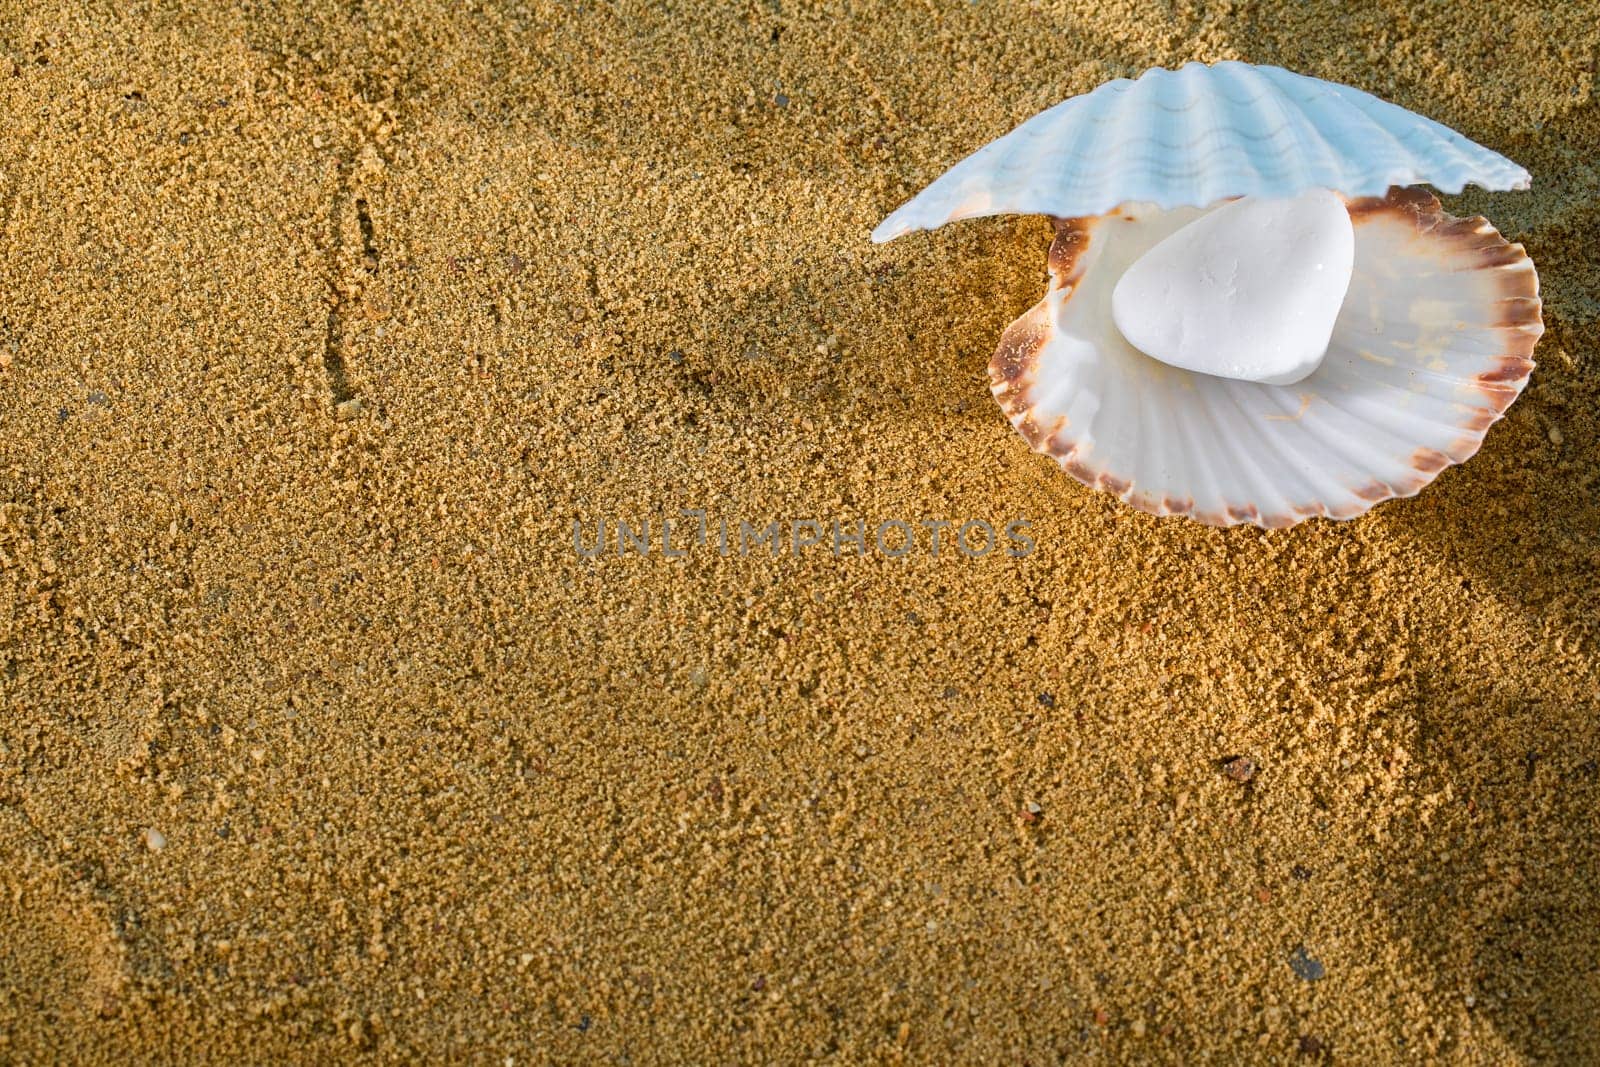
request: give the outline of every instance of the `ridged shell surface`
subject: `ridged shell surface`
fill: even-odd
[[[1348,202],[1355,235],[1355,266],[1326,357],[1312,376],[1287,386],[1229,380],[1167,366],[1130,347],[1111,322],[1111,293],[1120,274],[1146,250],[1204,212],[1191,207],[1164,212],[1152,205],[1132,205],[1104,217],[1060,221],[1050,257],[1053,286],[1040,303],[1008,328],[990,365],[991,388],[1009,419],[1035,449],[1050,455],[1073,477],[1155,515],[1186,515],[1212,525],[1286,526],[1316,515],[1351,519],[1384,499],[1414,495],[1448,465],[1465,461],[1527,382],[1542,325],[1537,276],[1521,246],[1506,242],[1485,219],[1453,219],[1426,190],[1394,189],[1386,196]]]
[[[1231,196],[1290,198],[1317,187],[1355,198],[1381,196],[1392,186],[1426,184],[1453,194],[1472,183],[1491,190],[1527,189],[1530,175],[1520,166],[1439,123],[1357,89],[1278,68],[1228,61],[1209,66],[1193,62],[1178,70],[1152,69],[1135,80],[1118,79],[1050,108],[955,165],[887,219],[871,235],[875,243],[963,218],[999,214],[1044,214],[1062,218],[1095,217],[1131,201],[1163,208],[1204,207]]]

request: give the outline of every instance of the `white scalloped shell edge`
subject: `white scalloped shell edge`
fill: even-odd
[[[1018,432],[1078,480],[1154,515],[1185,515],[1211,525],[1287,526],[1312,516],[1351,519],[1385,499],[1414,495],[1448,465],[1466,461],[1527,382],[1542,326],[1537,274],[1521,245],[1507,243],[1484,218],[1454,219],[1423,189],[1393,189],[1386,196],[1348,201],[1356,236],[1354,273],[1325,359],[1313,375],[1288,387],[1228,380],[1169,367],[1127,344],[1112,322],[1110,298],[1120,272],[1160,239],[1205,212],[1134,205],[1098,218],[1059,220],[1050,255],[1052,286],[1043,300],[1008,328],[989,367],[992,391]]]

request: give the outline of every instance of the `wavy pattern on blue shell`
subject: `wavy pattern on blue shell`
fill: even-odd
[[[1312,188],[1327,188],[1353,198],[1383,195],[1390,187],[1425,184],[1455,194],[1471,183],[1490,190],[1526,189],[1531,181],[1525,169],[1443,125],[1359,90],[1274,67],[1227,61],[1210,66],[1193,62],[1176,71],[1154,68],[1134,80],[1118,79],[1050,108],[961,161],[889,217],[871,235],[876,243],[959,219],[993,214],[1042,214],[1065,218],[1094,217],[1132,201],[1163,208],[1202,207],[1235,196],[1292,197]]]

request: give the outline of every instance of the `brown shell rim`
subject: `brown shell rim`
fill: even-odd
[[[1131,482],[1076,460],[1077,444],[1066,436],[1060,422],[1044,426],[1035,419],[1029,398],[1032,373],[1050,334],[1048,296],[1007,327],[989,364],[990,388],[1008,419],[1035,451],[1054,457],[1063,470],[1088,488],[1109,492],[1136,509],[1158,517],[1184,516],[1214,527],[1249,523],[1266,528],[1284,528],[1310,518],[1353,519],[1386,500],[1415,496],[1449,466],[1466,462],[1480,449],[1486,433],[1523,390],[1535,366],[1531,356],[1544,330],[1537,272],[1521,244],[1507,242],[1485,217],[1458,218],[1445,213],[1437,197],[1419,187],[1394,187],[1385,195],[1348,201],[1353,223],[1386,213],[1408,217],[1417,230],[1479,257],[1481,268],[1510,267],[1526,261],[1529,269],[1503,271],[1500,305],[1509,310],[1495,326],[1506,340],[1491,368],[1474,379],[1487,404],[1486,412],[1465,427],[1467,431],[1446,453],[1423,447],[1410,458],[1415,477],[1396,484],[1375,481],[1352,491],[1362,505],[1339,513],[1320,502],[1283,514],[1262,514],[1254,504],[1225,505],[1221,512],[1200,512],[1191,498],[1157,497],[1137,491]],[[1120,210],[1091,219],[1055,219],[1055,236],[1049,251],[1050,291],[1076,286],[1096,222],[1120,214]]]

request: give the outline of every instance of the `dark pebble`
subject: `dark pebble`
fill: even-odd
[[[1312,982],[1321,980],[1325,975],[1325,967],[1321,962],[1310,957],[1303,945],[1296,947],[1290,955],[1289,962],[1291,968],[1295,975],[1305,981]]]

